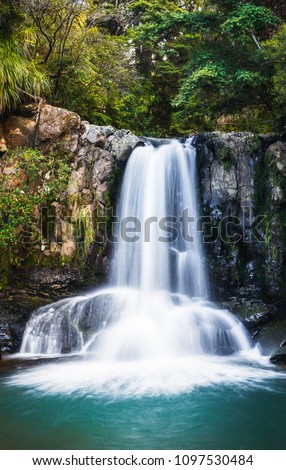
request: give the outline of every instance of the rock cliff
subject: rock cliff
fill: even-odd
[[[201,228],[204,233],[206,258],[213,288],[213,296],[224,307],[239,315],[255,339],[261,342],[272,353],[276,349],[270,346],[268,325],[282,321],[281,336],[277,336],[276,344],[282,344],[286,333],[283,320],[285,316],[286,250],[286,180],[285,176],[286,154],[286,135],[256,135],[249,133],[231,133],[227,134],[215,132],[197,136],[194,142],[196,146],[199,169],[203,219],[204,224]],[[278,360],[281,361],[281,352]]]
[[[27,105],[18,109],[15,115],[11,115],[0,124],[0,173],[8,178],[8,186],[27,193],[35,190],[33,181],[29,181],[26,171],[19,167],[17,157],[13,158],[8,165],[3,163],[5,155],[13,149],[29,147],[38,149],[44,157],[50,155],[55,159],[68,159],[69,171],[68,181],[58,200],[47,204],[40,204],[35,208],[36,234],[23,236],[23,226],[19,230],[19,243],[11,248],[5,247],[0,254],[0,340],[3,350],[16,350],[19,345],[19,340],[28,316],[37,306],[72,293],[89,285],[95,285],[103,280],[107,272],[110,246],[107,241],[112,213],[125,164],[133,149],[138,145],[144,145],[143,141],[127,130],[116,130],[110,126],[102,127],[83,122],[77,114],[44,104],[37,110],[33,105]],[[43,194],[49,178],[49,172],[37,182],[38,186],[36,192]],[[37,173],[41,173],[40,166]]]
[[[195,141],[199,166],[203,214],[211,220],[206,220],[205,246],[216,296],[220,298],[238,294],[242,297],[266,299],[277,304],[285,300],[285,272],[286,250],[285,242],[286,212],[286,180],[285,176],[286,154],[286,135],[256,135],[248,133],[211,133],[198,136]]]
[[[55,159],[68,158],[69,171],[67,183],[58,200],[36,210],[39,236],[34,243],[22,244],[20,262],[11,261],[9,250],[2,250],[0,257],[0,325],[0,339],[3,350],[17,350],[26,319],[35,307],[65,295],[70,295],[77,290],[101,282],[108,271],[110,248],[108,241],[112,211],[115,205],[125,164],[133,149],[139,145],[144,145],[144,140],[125,130],[116,130],[110,126],[102,127],[84,122],[74,113],[44,104],[38,110],[32,105],[23,106],[3,121],[0,125],[0,172],[5,172],[16,189],[26,177],[25,170],[17,168],[17,158],[8,167],[3,164],[4,156],[12,149],[23,147],[36,148],[44,157],[52,154]],[[254,335],[260,337],[266,324],[271,323],[283,309],[285,298],[286,269],[286,135],[256,135],[249,133],[233,133],[227,134],[215,132],[196,136],[193,142],[196,147],[200,184],[202,215],[198,228],[203,234],[206,259],[213,289],[213,298],[239,315]],[[42,176],[38,191],[43,193],[49,174]],[[31,190],[29,183],[25,190]]]

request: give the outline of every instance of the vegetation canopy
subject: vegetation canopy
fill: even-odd
[[[51,104],[68,108],[93,123],[103,125],[111,124],[120,128],[128,128],[138,134],[168,136],[196,132],[218,130],[230,131],[235,130],[260,132],[284,130],[286,115],[285,47],[286,43],[286,7],[283,2],[268,0],[105,0],[2,0],[0,8],[0,112],[3,116],[19,103],[28,99],[43,97]]]

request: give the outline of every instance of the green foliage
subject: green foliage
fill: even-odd
[[[256,35],[266,30],[271,25],[277,25],[279,22],[278,18],[274,15],[272,11],[267,8],[255,5],[251,3],[247,3],[238,6],[227,18],[221,26],[222,33],[228,34],[234,44],[238,42],[244,44],[248,42],[251,36],[257,46],[260,46]]]
[[[174,134],[219,129],[227,116],[229,130],[236,129],[243,125],[242,130],[258,130],[259,125],[269,130],[274,121],[270,118],[272,100],[271,93],[271,67],[262,66],[265,61],[261,44],[263,39],[269,34],[270,28],[277,27],[279,20],[271,10],[251,2],[224,0],[201,2],[199,11],[194,4],[182,5],[172,1],[166,9],[165,2],[158,0],[154,2],[145,2],[141,10],[140,23],[129,31],[135,47],[141,52],[136,55],[139,70],[156,88],[156,99],[152,104],[153,118],[153,126],[159,128],[159,134],[170,133]],[[255,114],[256,118],[247,117]]]
[[[285,24],[286,10],[282,3],[269,0],[190,0],[183,2],[176,0],[134,0],[121,2],[93,0],[18,0],[1,0],[0,12],[0,110],[9,109],[30,96],[44,95],[50,103],[73,110],[92,123],[128,128],[136,133],[163,136],[208,130],[240,130],[261,131],[281,130],[285,127],[286,92],[284,51],[285,47]]]
[[[261,31],[265,31],[269,26],[277,24],[278,20],[270,10],[250,4],[240,4],[235,8],[234,2],[221,2],[226,9],[220,12],[207,37],[203,37],[195,44],[194,51],[184,69],[184,76],[178,93],[173,101],[173,105],[181,110],[175,114],[174,127],[176,122],[181,121],[186,131],[192,129],[187,127],[191,122],[196,131],[202,131],[207,124],[207,130],[212,130],[218,128],[223,116],[235,115],[238,113],[248,115],[247,109],[251,109],[251,114],[259,115],[254,108],[260,109],[264,106],[264,111],[262,119],[255,122],[259,127],[269,113],[271,98],[268,90],[271,88],[271,69],[262,66],[264,58],[258,35]],[[239,130],[255,130],[252,119],[246,119],[244,126]],[[232,119],[233,128],[228,130],[236,129],[235,119]],[[239,119],[240,127],[244,121]]]
[[[91,206],[86,206],[81,208],[77,216],[76,223],[76,238],[78,242],[78,249],[82,248],[84,254],[87,254],[90,248],[94,241],[95,237],[94,219],[92,211]]]
[[[7,152],[2,160],[0,170],[0,247],[4,248],[6,247],[14,249],[22,243],[34,243],[37,239],[39,235],[38,226],[38,209],[40,205],[48,205],[61,199],[63,193],[66,189],[71,170],[68,164],[67,157],[58,155],[51,153],[44,157],[38,150],[34,150],[30,148],[24,149],[18,148],[17,150]]]
[[[9,110],[14,107],[29,95],[33,97],[39,96],[44,92],[48,91],[49,87],[49,80],[37,67],[34,61],[28,59],[22,51],[14,38],[12,38],[0,41],[0,114],[4,114],[4,111]]]
[[[265,59],[269,64],[273,65],[274,72],[272,78],[272,84],[273,86],[271,90],[273,102],[275,109],[275,124],[278,129],[284,129],[286,122],[286,59],[285,55],[286,45],[286,25],[284,24],[275,36],[266,42],[264,47]]]
[[[230,170],[233,165],[233,159],[229,147],[222,147],[219,152],[220,158],[223,164],[225,171],[230,171]]]
[[[11,189],[5,188],[0,183],[0,212],[1,216],[0,231],[0,246],[1,248],[18,244],[19,243],[21,228],[34,226],[34,213],[35,207],[39,202],[39,196],[27,193],[27,188],[23,187],[23,189],[15,188]]]

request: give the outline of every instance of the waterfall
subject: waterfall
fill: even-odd
[[[115,249],[112,281],[113,285],[134,287],[144,292],[153,292],[162,289],[169,292],[184,293],[191,297],[208,298],[207,278],[203,265],[201,235],[196,226],[198,219],[197,188],[195,149],[189,145],[183,145],[173,141],[167,145],[163,145],[158,148],[152,146],[138,147],[130,157],[124,178],[119,206],[119,216],[120,220],[133,222],[133,227],[140,229],[141,235],[136,242],[130,242],[117,231],[118,243]]]
[[[124,176],[118,210],[119,221],[116,230],[111,274],[109,286],[86,295],[64,300],[39,308],[32,316],[25,329],[21,352],[36,355],[49,355],[71,353],[90,355],[97,361],[121,361],[154,360],[158,358],[173,358],[208,354],[217,355],[228,355],[251,349],[251,342],[243,325],[227,311],[218,308],[209,302],[208,278],[204,263],[202,236],[199,224],[196,166],[196,153],[190,142],[183,144],[173,141],[165,142],[160,146],[148,145],[136,148],[130,156]]]

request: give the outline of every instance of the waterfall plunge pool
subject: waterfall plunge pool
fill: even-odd
[[[1,413],[0,444],[2,449],[215,449],[285,449],[286,372],[268,365],[259,363],[255,358],[235,357],[217,357],[206,356],[189,359],[183,358],[172,362],[148,361],[144,363],[131,362],[99,364],[90,357],[54,359],[47,363],[8,371],[2,370],[0,377],[0,393]]]

